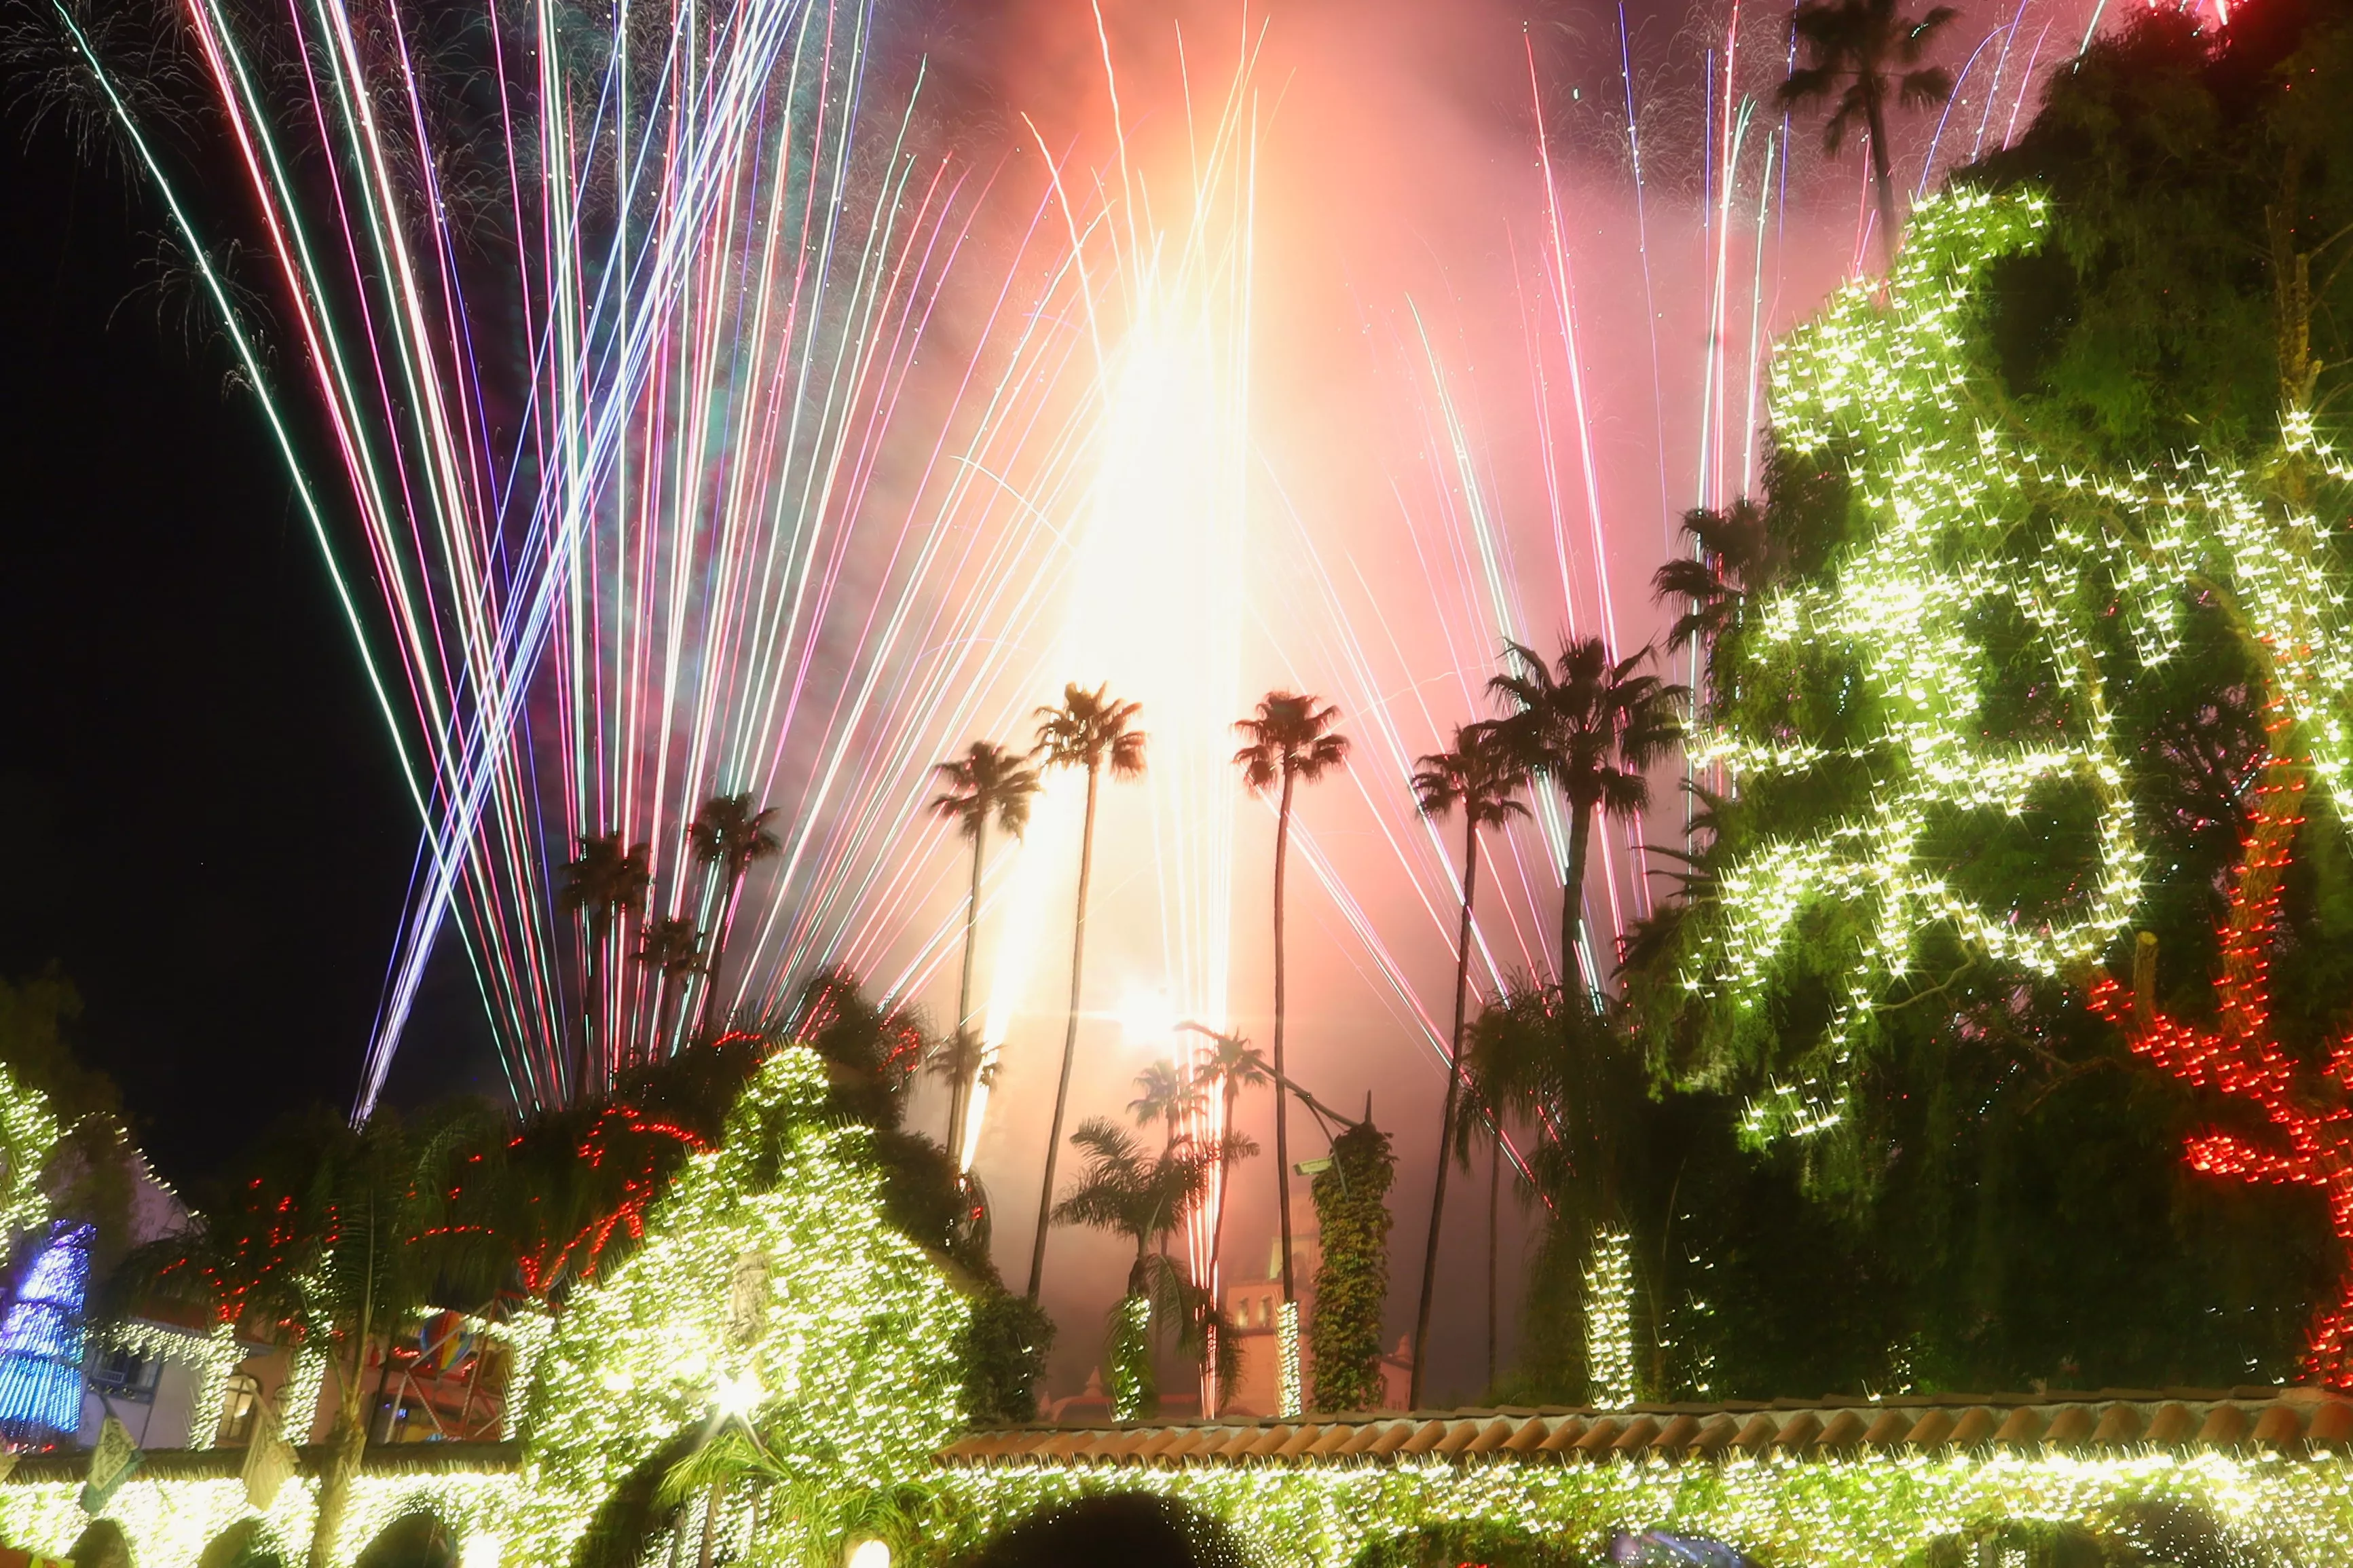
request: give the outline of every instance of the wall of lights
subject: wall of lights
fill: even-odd
[[[1592,1404],[1604,1408],[1621,1409],[1632,1405],[1638,1396],[1633,1325],[1634,1279],[1631,1235],[1620,1227],[1604,1226],[1597,1229],[1584,1282],[1588,1375]]]
[[[1654,1462],[1547,1465],[1504,1461],[1452,1466],[1440,1462],[1303,1468],[1083,1470],[1039,1466],[957,1471],[943,1483],[943,1509],[913,1563],[944,1563],[1037,1509],[1098,1489],[1151,1490],[1224,1518],[1271,1568],[1345,1568],[1369,1544],[1440,1523],[1479,1521],[1584,1542],[1599,1557],[1613,1531],[1658,1528],[1726,1542],[1762,1564],[1841,1568],[1899,1568],[1933,1541],[2013,1521],[2072,1522],[2096,1529],[2133,1504],[2168,1500],[2201,1510],[2247,1542],[2270,1547],[2281,1568],[2319,1568],[2353,1559],[2353,1473],[2341,1461],[2149,1454],[2116,1458],[1973,1457],[1742,1459],[1721,1465]]]
[[[1752,1110],[1750,1131],[1760,1138],[1820,1131],[1842,1118],[1852,1053],[1866,1043],[1873,1003],[1913,965],[1924,932],[1942,925],[1980,953],[2042,975],[2084,974],[2128,925],[2147,866],[2107,691],[2112,627],[2141,668],[2158,667],[2179,651],[2186,586],[2211,582],[2231,594],[2309,755],[2312,778],[2352,822],[2353,640],[2316,517],[2283,500],[2258,472],[2230,468],[2196,450],[2131,472],[2083,472],[2044,451],[1965,349],[1973,294],[1991,261],[2041,244],[2051,217],[2042,195],[1955,189],[1919,207],[1883,306],[1868,282],[1851,287],[1784,343],[1776,359],[1769,407],[1778,441],[1795,455],[1841,452],[1868,531],[1821,577],[1767,595],[1743,653],[1742,691],[1784,689],[1803,661],[1835,654],[1861,672],[1878,731],[1838,752],[1792,738],[1767,702],[1736,701],[1701,729],[1693,761],[1724,767],[1736,784],[1862,763],[1871,781],[1869,804],[1810,834],[1761,843],[1733,861],[1682,984],[1764,1026],[1759,1005],[1801,919],[1815,911],[1845,977],[1831,1025]],[[2021,816],[2033,795],[2056,787],[2084,792],[2095,818],[2082,890],[2060,908],[1988,907],[1957,887],[1921,848],[1932,815],[1953,808]],[[2029,734],[1988,736],[1981,696],[1988,653],[1975,623],[1989,610],[2031,628],[2062,717]],[[2284,419],[2283,451],[2306,468],[2353,480],[2353,465],[2321,444],[2307,416]]]
[[[827,1123],[825,1077],[812,1052],[784,1050],[761,1071],[731,1115],[725,1145],[694,1159],[648,1217],[641,1248],[601,1282],[579,1290],[559,1321],[533,1318],[501,1330],[529,1386],[522,1426],[527,1458],[520,1473],[364,1474],[332,1568],[346,1568],[383,1528],[409,1511],[433,1512],[455,1537],[465,1568],[562,1568],[581,1532],[620,1481],[679,1432],[735,1415],[753,1426],[794,1483],[840,1495],[882,1495],[932,1475],[931,1455],[964,1423],[955,1342],[970,1310],[940,1266],[883,1217],[877,1171],[860,1156],[870,1130]],[[136,1568],[190,1568],[220,1532],[250,1517],[297,1562],[310,1538],[316,1482],[286,1485],[267,1514],[256,1515],[238,1479],[133,1478],[105,1510],[130,1539]],[[0,1484],[0,1536],[11,1544],[62,1555],[86,1524],[77,1481]],[[792,1510],[763,1518],[757,1556],[805,1557],[833,1545],[810,1540]]]

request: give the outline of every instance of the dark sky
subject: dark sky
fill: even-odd
[[[60,137],[11,128],[0,153],[0,816],[10,835],[0,879],[0,974],[20,976],[57,962],[82,992],[81,1055],[119,1079],[141,1138],[168,1178],[192,1180],[285,1110],[315,1101],[349,1103],[416,842],[395,762],[281,462],[248,395],[225,385],[226,353],[157,320],[152,216],[115,174],[81,165]],[[447,1068],[430,1046],[403,1073],[410,1095],[431,1091]]]

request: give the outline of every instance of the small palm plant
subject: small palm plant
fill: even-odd
[[[1086,1166],[1078,1183],[1051,1211],[1054,1221],[1107,1231],[1128,1238],[1135,1247],[1123,1298],[1113,1308],[1106,1352],[1106,1380],[1117,1420],[1145,1419],[1157,1413],[1158,1395],[1153,1352],[1155,1331],[1164,1335],[1172,1325],[1181,1353],[1198,1355],[1207,1341],[1211,1307],[1175,1259],[1155,1247],[1179,1226],[1184,1215],[1205,1194],[1216,1156],[1183,1141],[1155,1155],[1148,1154],[1135,1137],[1107,1118],[1091,1118],[1071,1134],[1071,1142],[1084,1153]]]

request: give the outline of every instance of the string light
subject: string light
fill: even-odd
[[[429,1512],[449,1534],[462,1563],[555,1568],[573,1560],[581,1534],[623,1479],[678,1434],[708,1423],[722,1402],[742,1408],[792,1480],[842,1495],[890,1493],[931,1475],[933,1454],[962,1426],[960,1363],[955,1347],[970,1310],[938,1265],[884,1216],[869,1128],[828,1121],[826,1078],[813,1052],[778,1051],[732,1111],[724,1146],[692,1157],[668,1195],[649,1210],[639,1251],[598,1281],[579,1289],[560,1321],[528,1316],[485,1328],[509,1343],[526,1456],[519,1471],[499,1459],[474,1468],[411,1474],[364,1471],[355,1483],[332,1568],[347,1568],[384,1528],[410,1513]],[[241,1521],[253,1520],[281,1555],[311,1535],[317,1479],[284,1486],[269,1514],[256,1515],[237,1478],[142,1475],[123,1485],[107,1508],[142,1568],[194,1568],[207,1545]],[[0,1539],[61,1555],[86,1524],[74,1479],[0,1482]],[[749,1253],[774,1260],[755,1332],[730,1340],[733,1266]],[[807,1552],[803,1521],[785,1510],[762,1521],[763,1541]],[[317,1391],[324,1357],[302,1354],[289,1389]],[[134,1332],[137,1342],[187,1354],[187,1337],[160,1329]],[[838,1557],[843,1541],[815,1543]]]
[[[1588,1383],[1592,1403],[1604,1409],[1625,1409],[1638,1397],[1632,1315],[1634,1291],[1632,1238],[1624,1229],[1608,1226],[1598,1227],[1584,1279]]]
[[[1287,1417],[1300,1415],[1303,1407],[1303,1380],[1301,1352],[1301,1330],[1299,1308],[1295,1301],[1284,1301],[1279,1305],[1277,1312],[1278,1367],[1278,1415]]]
[[[1271,1565],[1348,1564],[1371,1544],[1450,1523],[1498,1526],[1601,1555],[1616,1531],[1658,1529],[1725,1542],[1756,1563],[1807,1563],[1820,1568],[1890,1568],[1918,1562],[1932,1542],[1984,1531],[2010,1520],[2116,1527],[2138,1505],[2170,1504],[2204,1512],[2241,1542],[2285,1563],[2341,1563],[2353,1553],[2353,1473],[2338,1459],[2299,1461],[2271,1454],[2143,1451],[2094,1458],[2063,1452],[2028,1456],[1999,1450],[1927,1456],[1862,1451],[1838,1458],[1743,1458],[1718,1463],[1653,1460],[1550,1464],[1499,1458],[1457,1464],[1425,1459],[1377,1465],[1356,1459],[1266,1468],[1082,1468],[1039,1464],[952,1470],[941,1482],[944,1502],[925,1540],[936,1561],[953,1561],[1035,1510],[1099,1490],[1143,1491],[1166,1496],[1220,1518]]]
[[[2157,668],[2179,651],[2186,585],[2201,578],[2227,587],[2309,752],[2308,774],[2347,817],[2353,651],[2317,520],[2264,498],[2259,477],[2196,451],[2131,472],[2091,473],[2062,464],[2003,418],[1968,340],[1975,292],[1990,262],[2043,243],[2052,210],[2044,195],[1957,188],[1920,206],[1882,303],[1857,283],[1787,341],[1775,363],[1769,405],[1778,441],[1791,455],[1843,462],[1868,532],[1825,575],[1770,593],[1738,657],[1740,700],[1706,718],[1694,756],[1743,784],[1863,770],[1869,802],[1809,833],[1767,839],[1730,858],[1681,982],[1689,994],[1728,1004],[1736,1033],[1769,1029],[1760,1005],[1803,919],[1810,958],[1828,962],[1835,996],[1829,1024],[1749,1110],[1748,1131],[1759,1139],[1815,1132],[1841,1121],[1854,1052],[1868,1043],[1875,1001],[1913,967],[1923,934],[1940,927],[1985,957],[2046,977],[2084,973],[2128,926],[2148,868],[2109,695],[2112,626],[2138,668]],[[2055,792],[2074,793],[2092,807],[2085,873],[2065,902],[2042,910],[1991,903],[1959,887],[1927,850],[1930,822],[1952,812],[1995,812],[2014,819]],[[2058,717],[2025,737],[1989,735],[1983,698],[1988,612],[2028,627]],[[1820,745],[1791,736],[1792,717],[1767,694],[1802,685],[1829,658],[1852,667],[1872,731],[1846,746]],[[2301,414],[2283,420],[2283,448],[2331,475],[2353,473]]]

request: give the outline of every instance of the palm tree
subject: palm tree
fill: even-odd
[[[1263,1054],[1239,1037],[1216,1036],[1196,1073],[1195,1082],[1205,1091],[1214,1089],[1220,1094],[1222,1107],[1221,1123],[1231,1140],[1240,1094],[1247,1089],[1273,1083]],[[1212,1213],[1211,1261],[1212,1279],[1219,1278],[1224,1206],[1222,1196]]]
[[[930,804],[934,816],[955,823],[960,834],[972,841],[973,851],[955,1033],[962,1036],[972,1030],[972,1002],[977,911],[985,855],[985,836],[990,818],[1018,839],[1027,827],[1031,801],[1040,786],[1039,775],[1027,760],[988,741],[973,741],[962,757],[934,766],[947,790]],[[951,1079],[947,1145],[953,1154],[961,1149],[963,1116],[969,1074]]]
[[[1130,1101],[1128,1110],[1139,1127],[1161,1121],[1165,1130],[1164,1149],[1172,1151],[1181,1136],[1182,1119],[1198,1110],[1205,1100],[1205,1089],[1199,1078],[1186,1073],[1171,1061],[1160,1060],[1148,1065],[1135,1079],[1139,1098]]]
[[[1176,1262],[1153,1244],[1166,1237],[1206,1191],[1214,1158],[1180,1141],[1156,1156],[1147,1156],[1134,1137],[1106,1118],[1084,1121],[1070,1140],[1087,1153],[1087,1164],[1079,1183],[1051,1212],[1054,1221],[1110,1231],[1132,1239],[1135,1249],[1123,1300],[1114,1309],[1107,1369],[1118,1419],[1147,1418],[1158,1409],[1148,1337],[1153,1321],[1177,1323],[1183,1351],[1197,1354],[1205,1341],[1203,1303]]]
[[[1788,568],[1787,552],[1769,529],[1766,509],[1744,496],[1721,511],[1696,508],[1685,513],[1681,530],[1696,545],[1695,556],[1668,561],[1652,576],[1655,600],[1684,599],[1689,606],[1670,629],[1666,647],[1675,651],[1696,640],[1712,646],[1724,632],[1737,622],[1753,595],[1778,581]]]
[[[508,1265],[466,1227],[447,1223],[470,1149],[500,1146],[509,1136],[503,1125],[479,1105],[455,1104],[420,1123],[382,1111],[357,1129],[324,1113],[280,1122],[183,1229],[132,1252],[120,1267],[119,1284],[138,1298],[170,1302],[222,1328],[284,1328],[309,1353],[325,1356],[336,1384],[335,1417],[321,1481],[306,1568],[333,1563],[369,1437],[373,1403],[365,1392],[364,1374],[371,1341],[396,1336],[429,1305],[480,1309],[497,1290]]]
[[[1050,1130],[1026,1299],[1034,1304],[1039,1298],[1052,1203],[1055,1166],[1074,1058],[1082,990],[1084,942],[1100,777],[1105,769],[1117,778],[1139,777],[1145,769],[1145,733],[1133,727],[1140,704],[1110,699],[1106,686],[1090,691],[1073,683],[1067,685],[1061,706],[1039,708],[1037,754],[1045,765],[1083,768],[1087,783],[1071,960],[1070,998],[1060,1068]]]
[[[650,883],[649,846],[641,843],[624,849],[621,832],[614,831],[582,837],[577,858],[562,868],[564,880],[556,893],[559,911],[583,918],[589,938],[584,965],[584,1082],[595,1051],[596,998],[599,989],[596,956],[607,942],[617,916],[642,912]]]
[[[980,1037],[972,1031],[960,1029],[943,1036],[932,1048],[925,1065],[930,1074],[947,1082],[950,1094],[950,1110],[945,1148],[952,1157],[961,1160],[964,1096],[970,1087],[985,1076],[986,1052]]]
[[[1554,672],[1535,651],[1514,641],[1505,644],[1506,655],[1519,668],[1490,680],[1491,690],[1514,706],[1512,715],[1494,723],[1494,732],[1513,760],[1527,772],[1544,774],[1569,807],[1570,833],[1564,883],[1558,977],[1565,994],[1569,990],[1582,924],[1584,890],[1592,820],[1597,812],[1622,819],[1637,816],[1650,801],[1646,770],[1662,758],[1682,735],[1674,710],[1688,689],[1640,671],[1652,655],[1649,647],[1614,662],[1600,638],[1567,641]]]
[[[742,885],[753,862],[776,856],[782,849],[780,837],[767,826],[776,815],[775,807],[754,810],[750,793],[712,796],[703,803],[689,829],[695,860],[707,868],[717,868],[723,877],[724,890],[712,934],[700,1026],[706,1032],[712,1024],[721,979],[723,952]]]
[[[1261,793],[1279,785],[1278,826],[1273,876],[1273,1024],[1271,1040],[1271,1071],[1277,1079],[1285,1078],[1285,1026],[1284,894],[1288,841],[1295,786],[1300,782],[1313,783],[1345,763],[1350,742],[1332,730],[1339,710],[1312,696],[1277,690],[1261,699],[1255,717],[1238,721],[1234,728],[1249,741],[1233,757],[1250,790]],[[1287,1096],[1276,1093],[1275,1149],[1283,1303],[1296,1302],[1291,1210],[1288,1202]]]
[[[1495,1385],[1498,1336],[1499,1209],[1505,1150],[1504,1119],[1507,1101],[1498,1087],[1484,1077],[1489,1066],[1475,1051],[1460,1063],[1464,1092],[1451,1136],[1453,1156],[1469,1173],[1472,1144],[1482,1141],[1488,1144],[1490,1173],[1486,1220],[1486,1387]],[[1446,1159],[1448,1151],[1441,1147],[1440,1159]]]
[[[1823,127],[1825,153],[1835,155],[1858,120],[1867,133],[1885,259],[1891,267],[1896,247],[1897,227],[1888,147],[1886,107],[1891,97],[1906,109],[1945,105],[1953,93],[1953,81],[1946,69],[1918,64],[1929,42],[1958,16],[1954,6],[1938,5],[1916,19],[1897,15],[1897,0],[1809,0],[1795,10],[1791,24],[1795,40],[1806,46],[1810,63],[1793,70],[1776,94],[1783,109],[1825,101],[1845,83]]]
[[[654,1021],[655,1044],[645,1053],[649,1060],[655,1057],[665,1032],[668,1006],[675,984],[702,969],[702,934],[691,917],[667,915],[647,922],[641,932],[637,959],[657,973]]]
[[[1464,819],[1465,845],[1453,1021],[1441,1122],[1441,1139],[1417,1311],[1409,1405],[1420,1408],[1436,1267],[1449,1171],[1447,1147],[1459,1114],[1480,828],[1505,824],[1513,816],[1526,816],[1526,806],[1515,797],[1527,777],[1491,725],[1458,727],[1452,750],[1424,755],[1411,782],[1421,813],[1436,818],[1459,808]]]

